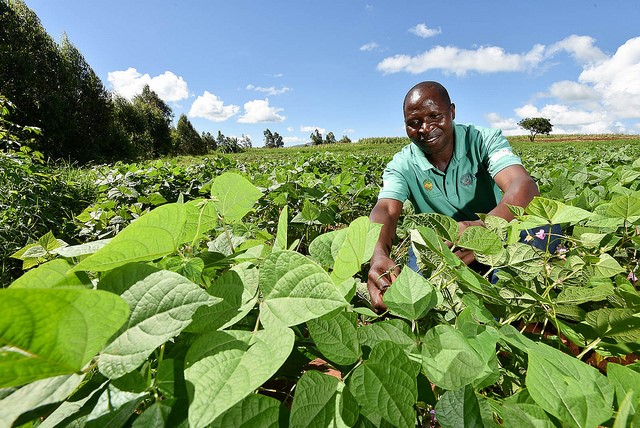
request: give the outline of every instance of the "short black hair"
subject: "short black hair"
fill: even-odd
[[[415,85],[409,90],[405,96],[403,103],[403,109],[406,104],[408,98],[410,94],[416,90],[426,88],[431,88],[437,93],[439,97],[449,105],[451,105],[451,100],[447,90],[443,85],[438,82],[432,81],[424,81]]]

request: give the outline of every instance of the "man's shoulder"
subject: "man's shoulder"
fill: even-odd
[[[502,135],[501,129],[497,128],[485,127],[472,124],[461,124],[455,123],[455,129],[456,135],[464,136],[465,139],[473,141],[482,141],[487,138],[494,138]]]

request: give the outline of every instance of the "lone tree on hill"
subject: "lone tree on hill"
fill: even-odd
[[[518,122],[519,126],[530,132],[529,140],[533,142],[537,134],[544,134],[548,135],[552,130],[553,125],[551,123],[549,119],[543,118],[525,118]]]

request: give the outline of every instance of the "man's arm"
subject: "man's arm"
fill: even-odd
[[[372,222],[379,223],[383,225],[371,259],[370,268],[368,276],[368,288],[371,299],[372,306],[378,310],[385,310],[386,306],[382,300],[382,296],[386,290],[391,284],[399,273],[400,269],[393,260],[389,257],[394,239],[396,235],[396,229],[398,220],[402,212],[403,205],[400,201],[393,199],[380,199],[371,212],[370,219]]]

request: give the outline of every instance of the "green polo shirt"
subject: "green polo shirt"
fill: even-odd
[[[430,163],[423,152],[413,143],[406,146],[395,155],[384,171],[383,176],[383,186],[377,198],[391,198],[403,202],[409,199],[417,213],[432,212],[444,214],[458,221],[478,219],[476,213],[486,213],[494,209],[503,195],[493,178],[501,170],[512,165],[522,165],[521,159],[514,154],[510,145],[499,129],[486,128],[454,123],[455,145],[453,155],[445,173],[439,170]]]

